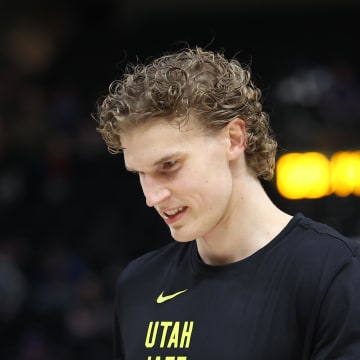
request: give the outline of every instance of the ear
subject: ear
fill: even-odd
[[[225,133],[223,134],[227,137],[228,150],[227,148],[228,154],[228,159],[233,160],[237,159],[240,155],[244,153],[246,146],[246,128],[244,120],[240,118],[235,118],[227,124],[227,125],[224,129]]]

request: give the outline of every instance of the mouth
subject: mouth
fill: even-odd
[[[187,207],[185,206],[181,206],[183,207],[180,207],[163,211],[163,218],[165,221],[165,222],[169,224],[174,222],[180,219],[183,215],[187,209]]]

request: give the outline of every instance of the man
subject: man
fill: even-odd
[[[194,48],[161,57],[149,64],[133,66],[121,80],[114,82],[98,110],[98,128],[112,153],[123,152],[126,169],[138,174],[147,205],[154,208],[168,226],[175,241],[161,249],[145,255],[130,263],[120,276],[117,289],[115,332],[115,359],[138,360],[195,360],[244,359],[249,360],[360,359],[360,246],[330,228],[298,214],[293,217],[278,209],[267,196],[259,179],[271,180],[274,171],[276,143],[271,134],[267,114],[262,111],[260,90],[253,84],[249,71],[234,60],[228,60],[221,54]]]

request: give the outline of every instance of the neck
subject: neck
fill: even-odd
[[[220,265],[232,263],[243,259],[251,255],[269,243],[287,224],[290,220],[291,216],[283,212],[274,205],[265,192],[260,182],[255,178],[251,176],[246,181],[242,181],[241,186],[236,186],[228,207],[226,214],[216,227],[208,234],[196,240],[199,253],[203,261],[211,265]]]

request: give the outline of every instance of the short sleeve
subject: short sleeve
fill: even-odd
[[[353,257],[349,263],[343,266],[333,279],[328,288],[322,302],[318,318],[315,337],[311,359],[318,360],[360,360],[360,264],[359,257]]]

